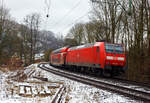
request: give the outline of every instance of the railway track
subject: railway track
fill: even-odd
[[[146,83],[144,83],[133,81],[128,80],[120,78],[111,78],[112,80],[119,81],[126,83],[127,83],[135,85],[142,86],[149,88],[150,88],[150,84]]]
[[[141,101],[148,102],[150,102],[150,93],[142,91],[137,90],[130,88],[125,87],[118,85],[112,84],[114,83],[110,83],[99,81],[91,78],[85,77],[87,76],[82,76],[75,74],[67,72],[65,72],[61,70],[55,69],[57,68],[52,67],[48,68],[50,67],[45,66],[45,64],[39,64],[38,67],[45,70],[49,72],[51,72],[58,75],[74,80],[80,82],[90,85],[94,86],[98,88],[108,90],[112,92],[118,93],[119,94],[124,95],[128,97],[133,98],[137,100],[137,99]]]
[[[51,102],[52,103],[60,103],[63,92],[65,88],[62,84],[60,88],[58,91],[57,91],[54,97]]]

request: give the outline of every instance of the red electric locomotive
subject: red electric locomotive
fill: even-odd
[[[105,73],[110,74],[114,76],[114,75],[118,75],[122,72],[124,71],[125,61],[125,52],[123,46],[119,44],[112,44],[104,42],[95,42],[97,43],[87,44],[83,45],[69,48],[61,49],[59,49],[55,51],[51,54],[51,63],[55,65],[57,64],[62,65],[74,67],[78,67],[87,68],[84,70],[89,70],[89,68],[93,70],[95,72]],[[59,51],[60,51],[60,53],[56,52]]]

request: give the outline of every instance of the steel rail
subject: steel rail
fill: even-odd
[[[45,70],[58,75],[74,80],[80,82],[90,85],[94,86],[98,88],[107,90],[118,93],[119,94],[124,95],[128,97],[133,98],[137,100],[137,99],[141,101],[148,102],[150,102],[150,93],[145,92],[136,90],[134,89],[124,87],[117,85],[112,84],[99,81],[95,80],[85,77],[79,76],[80,75],[75,75],[71,73],[71,74],[67,72],[64,72],[59,70],[46,67],[44,64],[39,64],[38,67]]]
[[[51,102],[52,103],[60,103],[60,102],[64,88],[64,85],[61,85],[60,89],[57,91],[54,97]]]

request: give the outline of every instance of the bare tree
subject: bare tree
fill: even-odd
[[[36,13],[32,13],[34,14],[30,14],[26,16],[24,20],[25,20],[25,24],[30,30],[28,35],[29,35],[30,50],[30,63],[33,63],[36,50],[37,36],[39,32],[39,28],[41,20],[40,17],[40,15]]]
[[[121,28],[120,30],[121,22],[119,21],[121,21],[123,13],[123,11],[122,7],[118,4],[118,0],[97,0],[97,2],[95,3],[93,3],[93,15],[95,19],[100,21],[104,21],[105,32],[106,40],[106,41],[114,43],[117,42],[119,42],[118,39],[121,33],[120,32]],[[121,4],[123,3],[122,1]]]
[[[5,7],[3,3],[1,5],[1,1],[0,4],[0,42],[2,38],[2,35],[4,35],[4,32],[6,28],[4,27],[6,27],[5,24],[8,19],[9,21],[10,15],[9,14],[9,10],[6,8]]]

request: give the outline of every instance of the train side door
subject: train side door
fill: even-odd
[[[60,61],[61,63],[59,64],[65,64],[62,62],[64,62],[63,58],[63,54],[65,53],[61,53]]]
[[[100,50],[99,46],[97,46],[93,48],[94,52],[94,62],[93,60],[95,67],[98,67],[99,69],[100,65]]]

